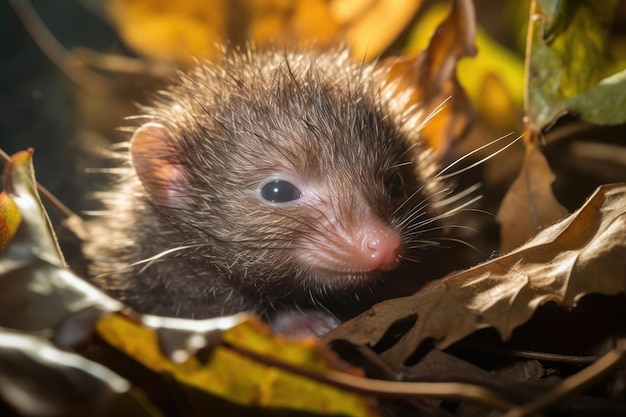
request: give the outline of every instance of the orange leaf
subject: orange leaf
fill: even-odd
[[[391,62],[382,61],[392,68],[386,81],[396,97],[404,97],[405,102],[400,104],[408,110],[415,105],[419,111],[421,119],[429,121],[422,127],[422,136],[433,148],[438,149],[441,154],[445,153],[450,144],[464,133],[469,125],[472,112],[469,99],[459,84],[456,75],[456,64],[459,59],[466,56],[472,56],[476,53],[474,43],[476,32],[474,10],[471,2],[464,0],[453,1],[453,6],[447,18],[442,22],[430,41],[428,48],[421,53],[395,59]],[[411,92],[410,97],[406,97],[407,92]]]
[[[0,252],[4,251],[4,250],[15,234],[21,222],[21,215],[18,208],[10,197],[4,192],[0,193]]]

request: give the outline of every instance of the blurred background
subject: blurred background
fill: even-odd
[[[151,93],[166,84],[175,71],[193,65],[195,58],[219,59],[218,42],[241,46],[249,41],[306,44],[314,39],[317,45],[348,44],[357,59],[373,59],[408,55],[425,49],[433,32],[446,16],[450,7],[450,1],[333,0],[298,1],[248,0],[227,1],[105,0],[4,0],[0,5],[0,147],[9,154],[31,147],[35,149],[34,161],[38,180],[72,209],[79,212],[93,208],[89,193],[104,186],[107,177],[86,172],[90,169],[110,165],[103,153],[113,143],[128,139],[128,134],[118,129],[128,124],[124,118],[138,113],[137,103],[148,103]],[[474,4],[478,30],[477,39],[478,53],[475,58],[463,58],[458,62],[456,74],[471,102],[472,127],[457,138],[447,138],[448,143],[431,143],[447,151],[440,157],[446,163],[504,135],[519,136],[524,133],[524,67],[529,1],[476,0]],[[546,152],[553,168],[557,172],[556,195],[570,211],[579,206],[598,184],[626,179],[626,156],[617,156],[615,146],[603,151],[596,146],[598,141],[623,145],[624,126],[599,127],[582,124],[569,115],[554,121],[542,139],[548,145]],[[501,198],[518,171],[524,152],[521,144],[480,167],[467,182],[482,182],[486,212],[495,213]],[[625,6],[623,1],[618,10],[613,32],[623,47]],[[582,139],[584,146],[571,146]]]

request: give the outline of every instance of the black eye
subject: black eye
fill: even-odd
[[[282,180],[276,180],[266,184],[261,188],[260,193],[261,197],[266,200],[273,203],[284,203],[299,199],[302,195],[299,189],[290,183]]]
[[[399,198],[406,197],[406,191],[404,181],[399,171],[395,171],[387,180],[387,189],[389,193],[392,198]]]

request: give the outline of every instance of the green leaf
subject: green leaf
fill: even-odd
[[[572,112],[579,115],[585,120],[593,123],[602,124],[620,124],[626,122],[626,69],[600,81],[596,86],[591,88],[571,99],[568,103],[568,109]]]
[[[603,124],[614,124],[626,122],[626,107],[624,106],[623,89],[606,87],[602,80],[619,65],[610,54],[610,30],[618,2],[613,0],[601,1],[579,1],[575,2],[538,0],[531,11],[531,22],[529,36],[529,59],[527,77],[527,113],[529,120],[529,125],[533,131],[540,131],[566,112],[574,113],[586,121]],[[599,110],[618,105],[608,114]]]

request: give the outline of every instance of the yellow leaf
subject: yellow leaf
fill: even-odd
[[[14,201],[3,192],[0,195],[0,252],[4,251],[4,250],[15,234],[21,222],[21,215]]]
[[[227,3],[223,0],[213,0],[209,2],[194,0],[169,1],[165,0],[108,0],[105,4],[108,13],[121,36],[130,47],[151,59],[169,62],[177,62],[187,66],[192,64],[195,57],[214,59],[218,56],[217,42],[225,40],[227,27],[225,19]]]
[[[478,52],[474,57],[460,59],[457,65],[456,73],[460,84],[467,93],[481,116],[502,129],[509,129],[519,121],[514,110],[522,108],[523,102],[524,64],[521,58],[502,46],[479,27],[476,34],[476,47]],[[430,8],[415,25],[409,38],[407,51],[412,52],[424,49],[439,23],[445,18],[450,8],[445,4],[439,4]]]
[[[423,52],[395,59],[387,65],[391,68],[386,82],[390,85],[394,95],[398,97],[406,96],[409,91],[411,95],[404,105],[405,109],[418,108],[422,118],[429,121],[422,127],[421,136],[433,148],[444,154],[450,145],[462,135],[469,126],[472,113],[470,104],[466,94],[459,84],[456,75],[456,64],[461,57],[475,55],[475,20],[473,4],[466,0],[456,0],[446,17],[439,25],[429,42],[428,46]]]
[[[342,27],[344,34],[343,38],[351,48],[354,58],[360,61],[364,59],[371,60],[375,58],[383,52],[398,36],[411,21],[416,12],[422,4],[421,0],[406,1],[402,0],[383,0],[369,1],[336,0],[329,2],[332,15]]]
[[[219,0],[208,2],[200,0],[183,0],[174,2],[163,0],[106,0],[106,9],[121,38],[135,51],[151,59],[184,66],[192,65],[196,58],[218,59],[220,52],[217,44],[240,45],[251,42],[258,46],[270,44],[289,47],[327,46],[340,44],[349,46],[357,60],[373,60],[389,46],[409,23],[421,4],[421,1],[381,0],[352,2],[344,0],[241,0],[230,2]]]
[[[330,13],[327,2],[323,0],[306,0],[292,1],[270,0],[259,1],[255,0],[246,0],[241,2],[243,9],[249,17],[248,38],[258,45],[273,43],[280,45],[292,46],[294,43],[303,46],[309,45],[313,41],[318,45],[328,44],[338,39],[339,31],[339,26]]]
[[[323,414],[333,414],[351,416],[374,416],[371,399],[312,381],[306,378],[253,360],[240,354],[221,343],[211,347],[206,362],[193,354],[180,364],[163,355],[159,347],[160,342],[155,331],[117,315],[101,319],[97,326],[98,333],[109,343],[153,371],[170,374],[181,383],[231,402],[250,407],[263,407]],[[313,338],[300,341],[294,341],[272,336],[264,325],[251,318],[224,331],[219,340],[280,361],[322,373],[326,369],[352,369],[338,364],[333,354]],[[206,339],[215,340],[209,334]]]

